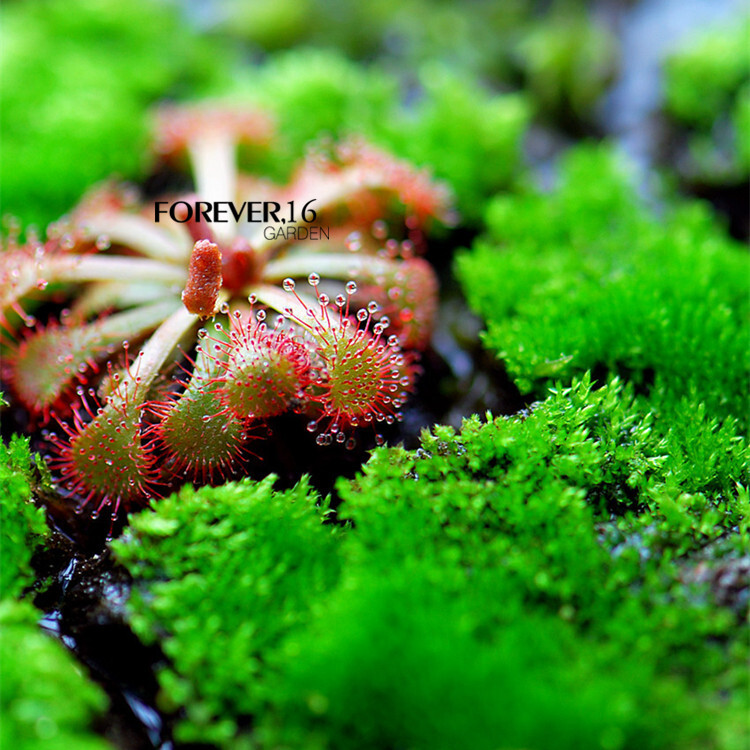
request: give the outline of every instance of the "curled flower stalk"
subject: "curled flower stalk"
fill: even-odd
[[[251,459],[255,427],[281,414],[299,413],[320,446],[335,442],[353,446],[358,429],[396,421],[416,379],[418,352],[428,344],[436,306],[437,282],[433,269],[420,255],[432,223],[451,221],[448,193],[424,173],[356,139],[307,156],[286,186],[274,186],[236,168],[236,150],[243,143],[262,149],[272,136],[271,120],[257,111],[195,107],[161,111],[155,149],[157,158],[191,166],[196,186],[191,194],[164,196],[173,209],[155,220],[159,202],[140,204],[131,189],[108,185],[94,189],[68,217],[49,229],[45,240],[9,238],[0,259],[0,322],[8,355],[4,375],[14,396],[37,424],[63,425],[52,438],[52,464],[63,487],[89,509],[129,509],[179,481],[219,482],[244,470]],[[198,208],[215,201],[264,206],[258,220],[210,221]],[[31,314],[40,301],[59,312],[40,326]],[[309,229],[321,229],[311,241]]]

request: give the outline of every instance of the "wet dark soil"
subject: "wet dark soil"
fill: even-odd
[[[35,598],[35,604],[45,613],[40,622],[42,628],[62,641],[88,670],[92,678],[104,688],[110,700],[110,708],[95,727],[116,746],[130,750],[147,750],[171,747],[169,718],[161,715],[155,707],[158,687],[155,676],[156,669],[163,657],[158,647],[144,646],[135,636],[125,622],[123,608],[129,593],[131,582],[126,571],[114,564],[108,551],[92,554],[85,551],[59,531],[54,531],[44,549],[39,551],[34,560],[39,579],[51,584]]]

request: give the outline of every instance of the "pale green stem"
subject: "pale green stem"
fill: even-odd
[[[186,265],[189,260],[192,244],[185,233],[184,242],[179,242],[176,236],[155,225],[153,221],[138,215],[112,212],[92,215],[83,221],[83,228],[92,238],[105,237],[111,242],[122,245],[137,251],[142,255],[156,259]]]
[[[111,407],[114,400],[118,400],[124,403],[129,401],[139,403],[145,396],[151,383],[183,335],[198,322],[198,317],[188,312],[184,307],[180,306],[168,319],[164,321],[148,340],[125,373],[119,388],[115,391],[108,406]]]
[[[71,309],[74,317],[85,318],[107,309],[116,308],[121,309],[146,304],[169,297],[178,300],[177,292],[162,284],[146,282],[135,284],[131,284],[115,282],[100,282],[89,285],[75,301]]]
[[[217,347],[215,341],[229,342],[227,331],[228,324],[223,324],[221,329],[216,329],[216,323],[212,322],[205,326],[210,336],[199,344],[201,350],[196,352],[195,363],[188,386],[187,391],[194,390],[208,380],[218,375],[221,371],[220,361],[226,359],[226,351]],[[217,348],[210,352],[209,346]]]
[[[188,149],[193,170],[198,198],[203,201],[215,202],[222,201],[234,201],[236,197],[236,145],[234,139],[228,132],[217,130],[197,137],[190,143]],[[225,241],[230,240],[238,234],[236,223],[229,221],[225,223],[217,222],[210,226],[217,239]]]
[[[58,267],[50,266],[50,275],[39,275],[48,282],[57,281],[67,281],[74,282],[97,281],[158,282],[184,287],[187,279],[187,268],[173,265],[149,259],[117,256],[93,255],[89,256],[66,256],[55,260],[60,261]]]
[[[0,290],[0,311],[4,312],[24,297],[37,289],[42,290],[50,283],[63,282],[106,281],[129,282],[160,282],[175,286],[178,290],[185,286],[187,275],[187,269],[148,259],[90,255],[82,256],[57,254],[38,258],[31,256],[25,258],[15,267],[9,268],[5,273],[8,280]]]
[[[129,336],[135,336],[156,326],[160,320],[174,313],[180,304],[179,300],[172,298],[130,310],[114,314],[100,321],[96,321],[90,325],[105,338],[125,338]]]

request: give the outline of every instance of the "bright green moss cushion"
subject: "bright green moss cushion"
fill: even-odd
[[[664,74],[665,109],[670,118],[686,132],[687,150],[680,160],[680,169],[689,179],[707,183],[734,184],[746,182],[750,171],[748,112],[750,108],[750,62],[747,51],[750,40],[750,15],[698,33],[666,59]]]
[[[105,708],[106,699],[101,689],[88,681],[73,657],[62,645],[40,630],[37,622],[39,614],[29,603],[6,600],[0,602],[0,664],[2,668],[0,683],[0,707],[3,715],[0,724],[0,747],[15,750],[104,750],[112,746],[92,731],[91,724],[93,717]]]
[[[156,99],[197,90],[226,71],[226,53],[192,31],[178,7],[153,0],[120,3],[115,0],[42,0],[31,3],[5,3],[0,10],[0,63],[3,69],[0,91],[2,213],[15,214],[23,223],[36,222],[40,229],[72,208],[90,184],[115,174],[132,179],[141,176],[147,164],[147,110]]]
[[[14,436],[7,445],[0,441],[0,600],[19,596],[25,588],[33,583],[35,578],[31,565],[31,558],[35,548],[48,534],[44,511],[32,504],[29,481],[31,460],[28,440],[19,436]]]
[[[487,320],[486,345],[498,353],[523,392],[541,394],[553,380],[567,381],[589,369],[599,376],[614,372],[633,382],[650,407],[668,411],[685,411],[684,401],[704,404],[707,415],[721,419],[732,416],[745,425],[748,412],[747,389],[750,359],[747,321],[750,262],[746,250],[726,236],[704,205],[696,203],[665,208],[660,218],[638,200],[622,163],[606,148],[580,147],[569,154],[562,165],[559,187],[549,195],[531,191],[523,195],[497,197],[487,211],[488,233],[469,251],[460,254],[455,265],[471,306]]]
[[[701,417],[692,430],[706,455],[718,455],[709,474],[694,465],[685,433],[658,429],[639,409],[630,390],[617,381],[596,390],[586,378],[513,418],[468,419],[460,432],[445,426],[424,434],[420,450],[377,449],[356,480],[339,480],[340,518],[350,523],[346,532],[322,524],[305,483],[288,492],[273,492],[269,480],[180,493],[134,518],[131,532],[113,546],[137,580],[130,606],[133,627],[149,641],[159,633],[170,664],[161,675],[164,706],[187,706],[177,734],[181,739],[210,739],[223,747],[452,748],[464,741],[472,748],[699,748],[743,740],[738,718],[747,707],[742,687],[747,628],[738,622],[742,599],[724,601],[710,583],[748,550],[748,494],[737,485],[746,480],[747,446]]]
[[[238,732],[238,718],[256,712],[267,694],[267,655],[286,633],[306,623],[312,602],[335,583],[339,574],[336,528],[322,525],[326,507],[315,507],[318,499],[305,482],[286,492],[273,492],[273,476],[259,483],[244,482],[196,491],[189,487],[157,504],[154,511],[135,516],[127,533],[113,545],[118,557],[135,576],[137,585],[130,603],[133,613],[132,624],[137,634],[147,642],[158,641],[171,663],[160,674],[164,707],[170,710],[184,706],[186,712],[176,731],[177,738],[186,742],[198,741],[225,744]]]
[[[727,23],[708,30],[704,30],[685,44],[668,58],[665,65],[665,90],[666,108],[674,117],[696,128],[709,129],[718,116],[729,111],[741,85],[750,78],[750,64],[747,53],[747,46],[750,39],[750,16],[733,23]]]

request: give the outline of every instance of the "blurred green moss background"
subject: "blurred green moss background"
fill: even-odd
[[[624,67],[616,32],[631,5],[558,0],[540,2],[476,0],[460,5],[442,0],[346,3],[335,0],[301,0],[268,3],[227,0],[202,3],[140,0],[124,4],[109,0],[39,0],[4,3],[0,10],[0,149],[0,210],[41,228],[72,208],[87,186],[110,175],[142,181],[152,167],[148,156],[149,110],[159,101],[223,95],[259,100],[280,115],[282,138],[262,169],[275,176],[283,175],[312,138],[357,131],[432,170],[455,187],[460,210],[470,225],[477,222],[489,194],[512,185],[518,177],[525,134],[532,123],[542,127],[542,156],[573,137],[603,135],[601,111],[607,90]],[[740,137],[747,107],[747,61],[739,53],[748,25],[723,30],[726,24],[667,63],[666,118],[690,141],[691,169],[720,182],[747,175],[747,140]]]

